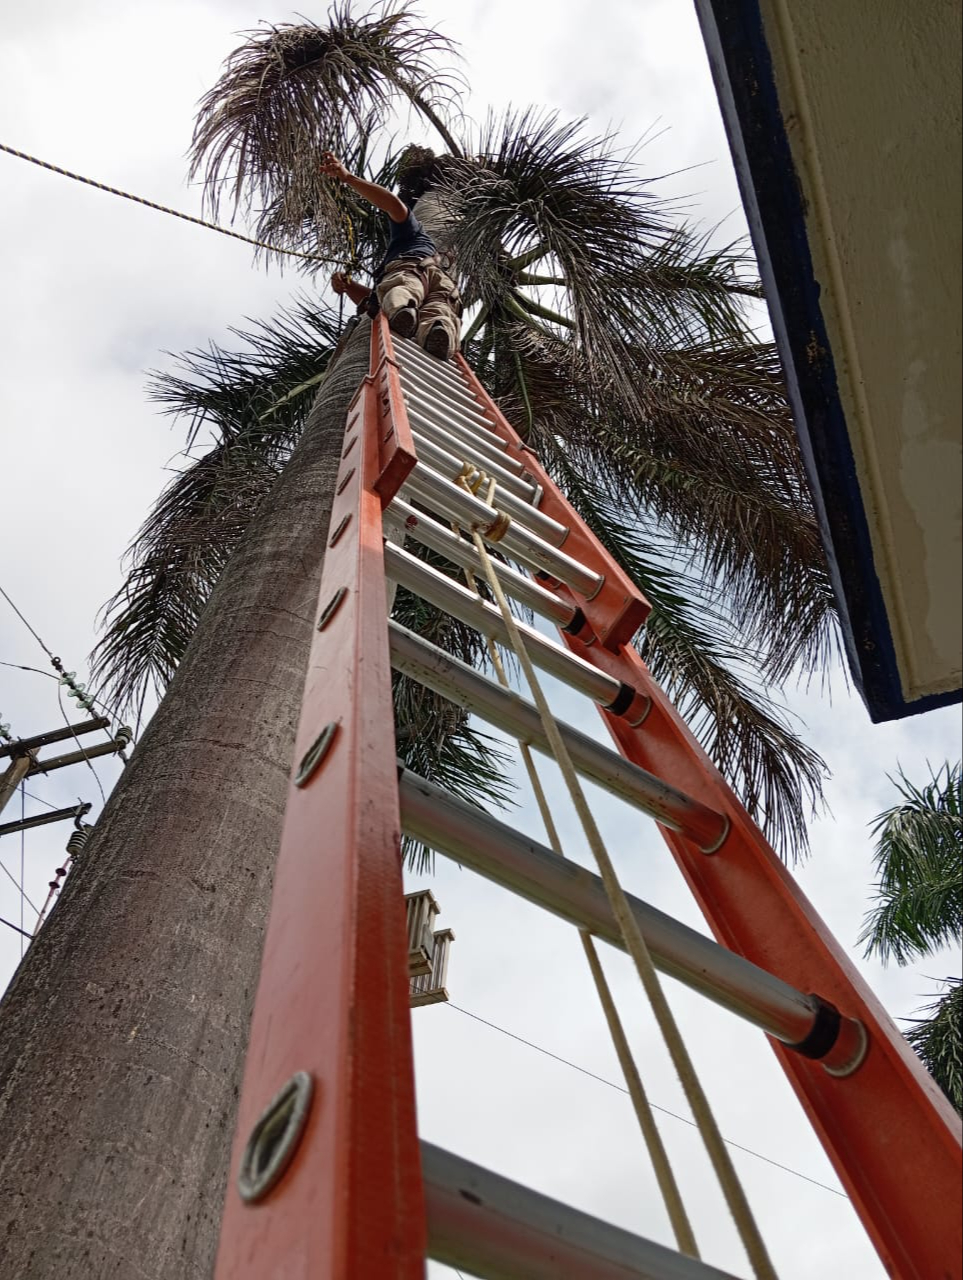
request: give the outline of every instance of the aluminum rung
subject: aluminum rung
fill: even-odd
[[[501,505],[508,493],[528,507],[538,495],[537,487],[529,480],[523,480],[498,464],[470,457],[469,448],[449,436],[449,444],[439,437],[439,429],[419,415],[409,412],[409,419],[418,456],[446,477],[454,481],[462,471],[464,462],[469,462],[478,471],[482,471],[496,479],[498,485],[496,501]],[[452,452],[451,443],[458,452]]]
[[[519,740],[547,753],[549,747],[536,706],[516,692],[505,688],[394,621],[389,621],[389,638],[392,666]],[[573,727],[559,721],[560,732],[577,771],[664,825],[679,831],[703,850],[717,850],[728,829],[728,819]]]
[[[517,831],[473,805],[454,796],[404,767],[399,768],[399,789],[402,831],[464,866],[622,950],[626,947],[599,876]],[[815,995],[805,995],[782,980],[634,896],[625,895],[657,968],[789,1046],[804,1048],[815,1031],[829,1025],[826,1005]],[[828,1034],[820,1046],[823,1052],[820,1062],[829,1067],[853,1054],[853,1024],[843,1017],[838,1041]]]
[[[487,636],[492,637],[505,646],[508,642],[507,630],[500,611],[445,575],[387,541],[384,546],[385,570],[387,577]],[[517,622],[533,662],[581,693],[608,707],[620,700],[623,689],[619,682],[556,644],[522,622]]]
[[[491,416],[479,409],[472,409],[447,389],[420,378],[404,367],[401,374],[401,387],[405,397],[416,397],[420,400],[440,408],[467,430],[483,435],[493,446],[504,452],[508,450],[508,442],[496,432]]]
[[[431,370],[425,370],[410,363],[399,363],[401,383],[406,393],[413,392],[432,401],[442,403],[472,426],[494,436],[508,448],[508,442],[498,430],[494,413],[469,388],[459,374],[452,380],[438,379]]]
[[[519,475],[524,469],[523,464],[508,454],[508,442],[480,423],[475,423],[460,413],[454,412],[444,400],[433,398],[427,393],[412,386],[403,380],[401,384],[403,396],[409,409],[414,409],[430,417],[445,429],[488,452],[504,466],[517,469]]]
[[[445,556],[454,563],[469,569],[479,577],[484,577],[480,561],[473,544],[444,525],[416,510],[402,499],[395,497],[384,512],[385,522],[404,531],[421,543]],[[493,560],[495,572],[507,594],[562,627],[570,625],[577,611],[569,604],[509,565]]]
[[[422,1140],[420,1144],[428,1233],[428,1255],[434,1260],[489,1280],[736,1280],[728,1273],[631,1233],[553,1199]]]
[[[424,350],[411,340],[396,340],[394,344],[395,355],[399,362],[442,385],[447,386],[461,395],[465,396],[476,409],[481,409],[480,403],[474,396],[457,366],[446,362],[440,362],[427,355]]]
[[[523,523],[513,521],[498,545],[507,553],[533,569],[546,571],[589,600],[594,596],[602,584],[602,577],[542,538]],[[419,464],[411,473],[400,491],[403,496],[416,500],[448,519],[468,528],[476,524],[483,528],[492,524],[497,518],[497,512],[482,501],[428,467]]]
[[[547,516],[509,490],[500,488],[496,493],[495,504],[499,511],[503,511],[511,517],[513,523],[517,521],[536,534],[543,540],[556,547],[560,547],[569,533],[567,527]],[[449,483],[454,483],[453,478],[426,461],[418,463],[412,476],[424,466]],[[446,468],[451,472],[454,463],[454,475],[460,470],[461,462],[451,456]]]

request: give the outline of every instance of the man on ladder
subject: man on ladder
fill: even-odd
[[[382,307],[393,332],[402,337],[413,338],[431,355],[445,361],[458,350],[462,306],[455,283],[447,273],[434,242],[406,203],[387,189],[350,173],[340,159],[326,150],[322,155],[320,167],[323,174],[348,186],[388,216],[390,228],[390,238],[387,250],[374,274],[374,293],[342,272],[332,275],[331,285],[337,295],[345,294],[360,307]]]

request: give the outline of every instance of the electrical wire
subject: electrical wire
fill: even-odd
[[[257,240],[243,234],[113,187],[65,169],[4,144],[0,142],[0,150],[57,174],[186,221],[270,251],[311,261],[339,265],[340,260],[286,248]]]
[[[597,1074],[509,1030],[449,1001],[446,1006],[580,1073],[621,1093],[628,1094],[628,1090],[623,1086]],[[844,1199],[849,1199],[846,1193],[832,1187],[741,1144],[727,1138],[725,1142],[730,1146]],[[697,1127],[691,1119],[653,1103],[652,1108],[691,1127]]]
[[[3,917],[0,917],[0,923],[7,926],[11,929],[29,939],[33,936],[28,933],[15,924]]]
[[[98,774],[91,761],[83,744],[75,732],[63,705],[60,687],[68,673],[71,690],[75,688],[72,682],[73,672],[65,673],[62,661],[52,651],[4,589],[0,585],[0,593],[47,655],[54,669],[60,675],[51,677],[58,680],[57,694],[58,706],[66,727],[71,730],[71,735],[81,753],[86,764],[93,774],[101,796],[102,802],[106,805],[106,795]],[[34,671],[43,675],[49,674],[38,669],[5,662],[3,665]],[[109,712],[109,707],[94,695],[90,695],[90,702],[98,704]],[[107,736],[113,740],[113,735],[106,729]]]
[[[17,889],[21,896],[36,914],[38,909],[27,894],[24,888],[17,880],[8,869],[4,863],[0,860],[0,868],[7,876]]]

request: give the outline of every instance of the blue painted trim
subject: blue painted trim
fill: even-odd
[[[875,564],[871,539],[835,372],[833,357],[821,310],[806,225],[804,203],[779,105],[770,53],[757,0],[695,0],[786,377],[795,420],[825,546],[842,625],[845,646],[853,678],[874,721],[891,720],[961,701],[961,690],[907,701],[903,694],[889,620]]]

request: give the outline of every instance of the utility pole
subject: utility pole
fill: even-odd
[[[88,759],[121,752],[130,744],[132,736],[129,728],[121,727],[109,742],[42,760],[38,756],[41,747],[109,727],[109,720],[104,717],[96,717],[86,721],[23,739],[15,740],[0,748],[0,759],[10,758],[11,762],[0,779],[0,814],[24,779],[39,773],[48,773],[53,770]],[[56,812],[62,817],[74,817],[76,808]],[[3,833],[21,829],[21,824],[4,825]],[[28,820],[27,825],[38,825],[34,820]],[[46,821],[57,820],[51,814]]]

